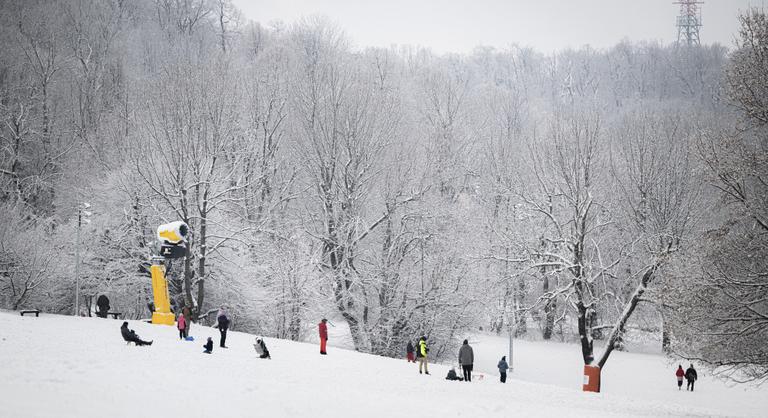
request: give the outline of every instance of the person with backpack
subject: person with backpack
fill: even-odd
[[[500,379],[501,383],[506,383],[507,371],[509,368],[508,364],[506,360],[506,356],[503,356],[499,362],[498,362],[497,366],[500,372]]]
[[[677,371],[676,369],[676,373],[678,389],[681,390],[681,388],[685,374],[685,373],[681,365],[679,365]]]
[[[318,325],[319,336],[320,340],[320,355],[327,355],[326,348],[326,344],[328,339],[327,324],[326,326],[327,320],[324,317]]]
[[[180,314],[177,320],[177,327],[179,331],[179,338],[181,339],[185,339],[187,335],[186,332],[186,320],[184,314]]]
[[[213,349],[213,344],[212,337],[208,337],[207,340],[206,344],[203,345],[204,349],[204,353],[209,354],[211,354]]]
[[[465,339],[462,346],[459,351],[458,356],[458,360],[459,364],[462,368],[464,381],[471,382],[471,374],[473,367],[474,356],[472,347],[468,344],[468,340]]]
[[[407,362],[411,362],[416,363],[415,356],[414,354],[415,350],[413,345],[410,339],[407,343],[406,351],[407,353]]]
[[[226,336],[230,321],[227,315],[226,309],[222,306],[218,312],[217,317],[217,322],[218,322],[217,326],[220,332],[220,348],[228,348],[225,344],[226,340]]]
[[[694,391],[694,384],[697,379],[697,373],[695,369],[694,368],[693,364],[690,364],[690,367],[686,370],[685,375],[685,377],[687,381],[687,390]]]
[[[262,338],[257,337],[256,340],[256,344],[254,344],[254,348],[259,358],[264,359],[271,359],[270,353],[269,352]]]
[[[121,334],[125,341],[129,343],[133,341],[136,346],[152,345],[153,341],[145,341],[141,340],[139,336],[135,332],[135,331],[128,328],[128,323],[126,320],[121,327]]]
[[[428,368],[428,362],[427,358],[428,348],[426,342],[427,338],[424,336],[422,336],[418,343],[418,348],[417,353],[418,351],[419,369],[419,373],[422,374],[422,366],[424,370],[424,374],[429,375]]]

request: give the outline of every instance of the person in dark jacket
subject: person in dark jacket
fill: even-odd
[[[207,340],[206,344],[203,345],[204,349],[204,353],[209,354],[211,354],[213,349],[213,344],[212,337],[208,337]]]
[[[414,354],[415,350],[413,345],[410,339],[407,343],[406,352],[407,350],[407,361],[415,363],[416,362]]]
[[[679,365],[677,370],[675,374],[677,379],[678,389],[681,390],[681,388],[685,374],[685,373],[681,365]]]
[[[694,391],[694,384],[697,379],[697,373],[692,363],[688,369],[687,369],[685,373],[685,377],[687,381],[687,390]]]
[[[455,369],[452,367],[449,371],[446,377],[446,380],[453,381],[457,381],[455,380],[462,381],[462,378],[457,376]]]
[[[141,340],[139,336],[132,330],[128,329],[128,323],[126,320],[121,327],[121,332],[122,336],[126,342],[131,343],[129,342],[134,342],[138,346],[148,345],[152,345],[153,341],[145,341]]]
[[[465,339],[462,346],[459,351],[458,357],[458,361],[462,369],[463,373],[464,381],[471,382],[471,373],[473,368],[473,364],[474,358],[472,347],[468,344],[468,340]]]
[[[230,321],[227,315],[225,308],[222,306],[219,310],[217,316],[217,326],[220,332],[220,348],[228,348],[225,344],[226,340],[226,336]]]
[[[506,356],[503,356],[496,366],[498,367],[500,374],[500,382],[505,384],[507,375],[507,371],[509,368],[508,364],[506,360]]]
[[[98,317],[105,318],[107,317],[107,314],[110,308],[109,300],[106,295],[101,294],[98,298],[96,304],[98,308],[96,313]]]
[[[256,344],[254,344],[254,348],[256,351],[257,355],[259,355],[259,358],[266,359],[271,359],[271,357],[267,348],[263,340],[263,339],[257,337],[256,340]]]

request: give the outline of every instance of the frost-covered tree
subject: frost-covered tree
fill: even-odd
[[[768,18],[764,11],[753,9],[739,16],[741,26],[737,43],[738,48],[731,56],[727,71],[725,91],[729,102],[736,110],[740,122],[733,128],[704,135],[700,145],[701,154],[712,174],[712,185],[718,192],[721,204],[717,206],[716,216],[697,247],[699,251],[696,268],[687,270],[684,275],[691,284],[679,293],[684,302],[678,316],[682,321],[676,329],[684,343],[678,346],[680,353],[711,364],[719,372],[737,381],[766,381],[768,377],[768,352],[764,343],[768,336],[768,182],[768,57],[765,52],[768,47]]]

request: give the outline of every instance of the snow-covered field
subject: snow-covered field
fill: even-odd
[[[497,382],[496,361],[506,353],[506,339],[489,336],[473,336],[478,370],[493,372],[472,384],[444,381],[447,365],[431,365],[432,376],[419,376],[415,364],[333,348],[333,335],[328,356],[320,356],[316,345],[266,338],[273,360],[260,360],[254,356],[252,335],[230,332],[227,350],[215,348],[213,355],[203,355],[201,346],[208,335],[218,341],[218,331],[193,325],[194,342],[180,342],[174,328],[131,321],[129,326],[145,339],[155,340],[151,347],[126,346],[119,333],[121,321],[48,315],[21,318],[16,312],[0,312],[0,417],[221,417],[429,417],[634,416],[768,415],[768,391],[731,388],[704,376],[694,393],[676,391],[672,368],[659,356],[615,353],[604,374],[603,394],[581,393],[578,349],[573,345],[516,342],[515,372],[504,386]]]

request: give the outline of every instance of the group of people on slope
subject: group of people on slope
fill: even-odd
[[[220,333],[220,348],[229,348],[225,345],[227,332],[230,322],[227,312],[224,306],[221,306],[217,313],[217,328]],[[184,307],[184,311],[179,316],[177,320],[177,326],[180,332],[180,339],[186,339],[188,335],[189,324],[184,315],[189,315],[188,309]],[[204,350],[203,353],[210,354],[213,352],[213,342],[212,337],[208,337],[206,342],[203,346]]]
[[[457,376],[455,369],[452,367],[449,371],[446,380],[455,380],[468,382],[472,382],[472,375],[474,360],[474,353],[472,347],[469,345],[468,340],[465,339],[458,353],[458,362],[462,370],[462,376]],[[505,384],[509,367],[505,356],[503,356],[497,365],[500,373],[500,382]]]
[[[458,362],[462,370],[462,376],[458,376],[453,366],[448,373],[445,380],[454,380],[471,382],[474,360],[474,353],[466,338],[458,351]],[[406,349],[408,362],[419,363],[419,373],[429,375],[428,366],[428,355],[427,338],[423,335],[419,340],[416,347],[408,340]],[[692,363],[685,372],[680,364],[676,372],[678,389],[681,390],[683,379],[687,380],[687,390],[693,391],[698,375]],[[225,308],[221,307],[217,314],[217,327],[220,332],[220,348],[226,348],[226,336],[230,322]],[[121,327],[121,334],[126,342],[134,342],[137,346],[152,345],[153,341],[144,341],[132,330],[128,328],[127,320]],[[187,339],[190,325],[186,318],[190,315],[189,308],[184,308],[177,321],[180,339]],[[327,355],[327,344],[328,338],[327,319],[323,318],[318,325],[320,344],[320,355]],[[263,339],[257,337],[254,347],[260,358],[271,358]],[[505,383],[509,367],[505,356],[496,364],[500,374],[500,382]],[[203,345],[204,353],[211,354],[213,350],[213,343],[212,338],[208,336],[207,342]]]
[[[227,348],[226,343],[226,339],[227,333],[230,323],[226,309],[223,305],[217,312],[217,328],[220,333],[220,348]],[[189,308],[185,307],[178,317],[176,323],[180,339],[188,339],[191,322],[189,319],[191,315]],[[128,328],[128,322],[124,321],[121,327],[121,333],[124,340],[128,342],[133,342],[138,346],[151,345],[153,341],[144,341],[132,330]],[[260,358],[271,358],[269,352],[263,339],[257,337],[254,347]],[[203,353],[210,354],[213,352],[213,342],[212,337],[208,337],[206,342],[203,346],[204,350]]]
[[[217,328],[220,333],[220,342],[219,344],[220,348],[228,348],[226,345],[227,332],[231,322],[228,316],[226,309],[222,306],[217,313]],[[255,344],[253,344],[255,350],[260,359],[270,359],[271,356],[263,339],[259,337],[256,337]],[[213,342],[212,337],[208,337],[206,342],[203,346],[204,350],[203,352],[207,354],[211,354],[213,350]],[[180,318],[184,317],[180,314]]]
[[[698,377],[695,369],[692,363],[687,370],[683,371],[682,365],[679,365],[675,373],[677,378],[678,389],[681,390],[682,385],[684,377],[687,381],[687,390],[692,391],[694,390],[694,384]]]
[[[410,340],[409,342],[408,340],[406,349],[408,362],[419,363],[419,373],[422,374],[423,373],[429,375],[428,368],[428,361],[427,356],[429,351],[426,343],[427,339],[424,335],[418,341],[416,349]]]

